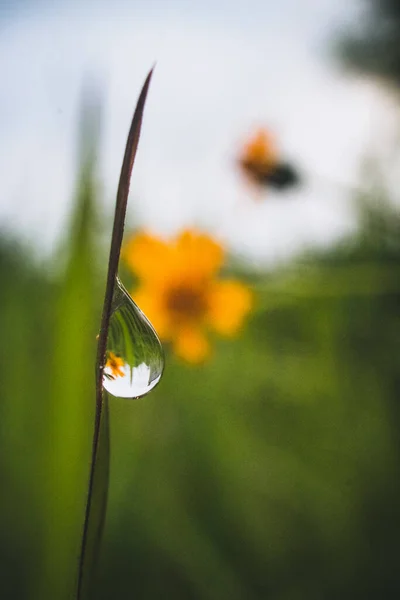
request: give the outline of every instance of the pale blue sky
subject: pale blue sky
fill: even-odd
[[[220,235],[234,251],[253,259],[271,259],[286,256],[304,245],[326,243],[352,226],[349,204],[341,184],[355,181],[360,157],[381,127],[383,103],[372,85],[342,76],[328,59],[327,44],[350,18],[348,0],[307,0],[204,2],[145,0],[133,2],[76,2],[21,0],[12,6],[5,0],[0,3],[0,131],[0,224],[35,242],[39,248],[51,252],[65,228],[74,184],[78,102],[85,81],[90,75],[103,90],[104,118],[100,174],[105,209],[111,212],[127,130],[137,95],[146,72],[157,59],[157,66],[148,102],[138,160],[135,168],[128,226],[133,224],[133,204],[138,222],[161,233],[171,233],[194,222]],[[268,192],[263,201],[257,203],[234,169],[234,158],[240,143],[256,125],[270,126],[275,132],[285,156],[294,160],[308,175],[307,186],[284,197]]]

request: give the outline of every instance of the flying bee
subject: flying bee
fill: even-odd
[[[239,158],[239,164],[242,170],[251,181],[261,186],[269,186],[278,190],[283,190],[298,185],[300,182],[299,174],[293,166],[286,162],[281,161],[273,140],[266,130],[260,129],[256,134],[245,146],[242,154]]]

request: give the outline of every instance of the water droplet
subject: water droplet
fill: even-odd
[[[133,301],[117,277],[114,292],[107,346],[106,363],[104,368],[103,385],[106,390],[114,396],[128,398],[138,398],[146,394],[157,385],[161,377],[164,366],[164,355],[161,343],[151,323]]]

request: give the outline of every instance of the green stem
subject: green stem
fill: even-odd
[[[139,97],[133,117],[127,141],[120,176],[117,195],[109,259],[107,279],[98,344],[96,367],[96,406],[91,461],[86,508],[84,521],[78,574],[77,595],[77,600],[82,600],[85,557],[87,545],[96,463],[99,445],[102,412],[104,403],[103,396],[103,372],[106,359],[106,352],[109,326],[112,309],[112,302],[124,230],[125,217],[130,185],[131,174],[137,150],[140,134],[145,103],[153,71],[153,68],[147,76]]]

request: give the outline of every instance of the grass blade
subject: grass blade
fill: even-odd
[[[96,409],[93,439],[91,467],[79,565],[77,599],[82,600],[88,597],[93,572],[97,557],[106,507],[108,484],[109,445],[108,412],[102,384],[108,334],[112,305],[112,301],[123,236],[126,211],[131,175],[139,140],[145,103],[153,71],[153,68],[147,76],[139,97],[133,117],[127,141],[118,187],[110,251],[106,287],[98,345],[96,373]]]

